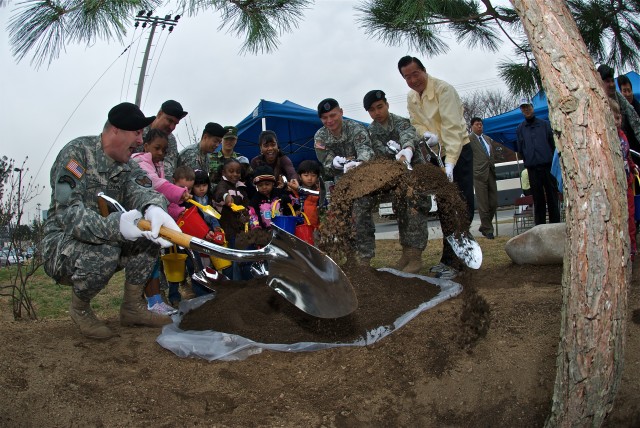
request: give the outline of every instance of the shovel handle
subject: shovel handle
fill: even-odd
[[[185,248],[189,248],[191,240],[193,237],[187,234],[180,232],[175,231],[164,226],[161,226],[159,234],[161,237],[166,239],[174,244]],[[137,224],[138,228],[142,230],[147,231],[151,230],[151,224],[148,220],[144,219],[140,219]]]

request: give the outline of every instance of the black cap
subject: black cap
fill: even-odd
[[[614,69],[605,64],[601,64],[597,69],[603,81],[610,78],[614,78]]]
[[[323,100],[318,104],[318,116],[320,116],[324,113],[326,113],[339,106],[338,102],[334,99],[332,98],[328,98]]]
[[[194,185],[207,184],[209,184],[209,178],[208,173],[204,171],[197,168],[194,172],[195,176]]]
[[[203,133],[205,133],[209,135],[218,137],[222,138],[225,134],[225,130],[221,125],[217,123],[210,122],[205,125],[205,127]]]
[[[113,107],[108,114],[108,121],[112,125],[121,130],[134,131],[140,130],[150,125],[155,120],[155,116],[149,117],[145,117],[144,115],[137,105],[128,102],[124,102]]]
[[[161,106],[161,110],[165,113],[176,118],[181,119],[185,117],[188,113],[184,111],[180,103],[174,100],[166,100]]]
[[[276,181],[273,170],[270,166],[266,165],[261,165],[255,169],[254,174],[254,181],[253,179],[254,185],[264,181],[270,181],[275,183]]]
[[[374,102],[381,100],[385,101],[386,102],[387,101],[384,92],[380,90],[374,90],[370,91],[364,96],[363,101],[364,108],[365,110],[369,110]]]

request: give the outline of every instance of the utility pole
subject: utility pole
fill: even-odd
[[[147,24],[151,26],[151,28],[142,63],[135,100],[135,104],[140,107],[144,82],[146,74],[147,65],[154,35],[157,26],[161,25],[164,30],[168,24],[169,26],[168,30],[171,34],[181,15],[177,15],[171,19],[171,15],[167,15],[163,18],[156,16],[152,17],[153,11],[140,10],[136,16],[134,25],[136,28],[142,23],[142,28],[146,28]]]

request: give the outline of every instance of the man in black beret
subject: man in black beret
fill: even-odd
[[[186,165],[195,170],[199,170],[206,171],[212,178],[215,171],[210,171],[211,161],[211,156],[221,143],[226,131],[219,123],[208,122],[204,129],[199,143],[188,146],[179,154],[177,166]]]
[[[70,316],[85,337],[96,339],[107,339],[115,335],[109,327],[97,319],[91,308],[90,302],[106,285],[117,270],[125,269],[125,291],[120,313],[121,325],[143,325],[158,327],[171,323],[171,317],[149,312],[143,294],[144,287],[153,277],[160,247],[171,245],[158,236],[161,225],[179,231],[178,226],[166,212],[167,202],[163,195],[153,190],[151,180],[135,161],[129,160],[135,148],[142,145],[142,129],[154,121],[155,117],[146,117],[135,104],[120,103],[108,112],[108,119],[100,135],[76,138],[67,144],[59,153],[51,170],[50,181],[52,192],[49,214],[44,226],[43,252],[45,272],[59,283],[72,286]],[[128,211],[121,213],[104,211],[100,206],[100,192],[118,200]],[[151,224],[152,232],[142,232],[136,222],[144,216]]]
[[[328,98],[321,101],[318,105],[318,114],[323,125],[314,136],[314,146],[317,158],[323,166],[326,173],[336,182],[351,169],[356,168],[363,162],[373,159],[374,151],[367,130],[361,123],[348,119],[343,119],[343,111],[336,100],[332,98]],[[354,201],[353,210],[355,234],[353,254],[349,261],[364,267],[370,265],[371,258],[375,255],[375,229],[371,212],[375,203],[375,197],[365,196]]]
[[[416,130],[407,119],[389,112],[389,106],[385,94],[382,90],[371,90],[363,97],[363,106],[373,120],[368,129],[371,140],[376,156],[383,156],[413,165],[425,162],[421,152],[415,148],[419,138]],[[398,219],[400,242],[402,246],[402,255],[393,267],[399,270],[410,273],[418,273],[422,267],[422,253],[427,246],[428,238],[428,216],[431,205],[431,196],[415,194],[415,198],[402,198],[393,191],[393,207]]]
[[[173,172],[178,163],[178,151],[177,142],[172,133],[181,120],[189,113],[184,111],[181,104],[174,100],[167,100],[162,104],[160,109],[157,114],[156,118],[151,125],[144,130],[143,135],[147,133],[149,128],[158,129],[164,132],[168,135],[168,143],[167,152],[164,161],[164,165],[165,177],[171,181],[173,176]]]

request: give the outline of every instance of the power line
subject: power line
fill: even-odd
[[[146,104],[146,101],[149,95],[150,91],[153,81],[155,75],[161,58],[167,43],[169,37],[172,33],[170,32],[166,35],[164,43],[157,60],[152,74],[151,77],[145,98],[144,104]]]
[[[58,139],[80,106],[91,92],[93,89],[113,66],[131,47],[135,41],[135,40],[129,44],[104,71],[93,84],[78,103],[67,119],[58,133],[54,139],[38,169],[35,174],[34,181],[38,176],[45,162],[56,144]],[[139,37],[143,36],[141,34]]]
[[[126,75],[126,71],[128,67],[129,61],[129,59],[131,55],[131,50],[129,50],[127,55],[127,59],[125,65],[125,70],[123,74],[122,84],[121,86],[120,99],[122,99],[122,96],[124,89]],[[137,32],[137,27],[135,27],[132,36],[132,43],[135,38],[136,30]]]

